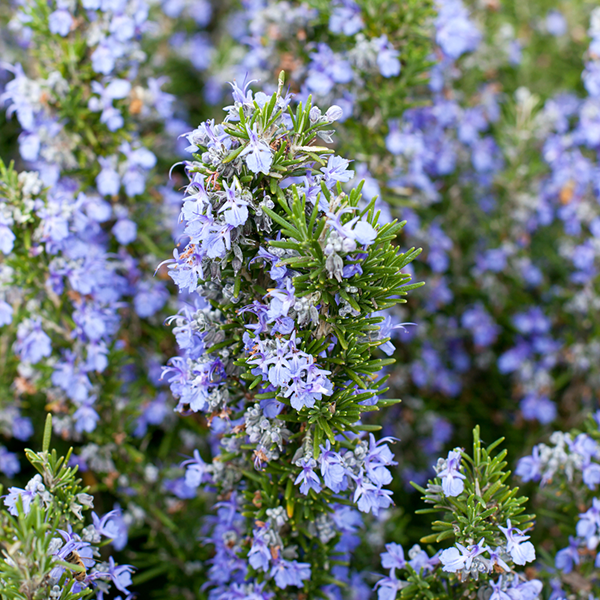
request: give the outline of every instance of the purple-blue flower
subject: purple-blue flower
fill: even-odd
[[[327,166],[320,169],[324,176],[324,180],[327,187],[331,189],[337,182],[344,183],[350,181],[354,176],[354,171],[347,169],[350,161],[336,155],[331,155],[328,160]]]
[[[41,320],[38,316],[24,320],[20,323],[17,330],[17,340],[14,346],[15,352],[20,356],[21,360],[35,364],[39,362],[42,358],[50,356],[52,350],[51,339],[42,329]]]
[[[4,446],[0,446],[0,470],[9,478],[11,478],[21,470],[20,464],[18,459],[17,454],[8,451]]]
[[[511,556],[515,564],[520,565],[524,565],[528,562],[535,560],[535,549],[532,543],[528,541],[529,536],[523,535],[522,531],[515,527],[511,527],[510,518],[507,522],[507,527],[498,526],[499,528],[505,535],[507,540],[507,551]]]
[[[346,471],[342,463],[342,458],[340,454],[331,449],[331,445],[328,439],[325,446],[320,446],[321,453],[319,457],[319,464],[322,477],[326,487],[337,493],[341,491],[347,487]]]
[[[48,24],[50,32],[54,34],[57,34],[63,37],[67,36],[74,21],[72,16],[67,9],[60,9],[51,13],[48,18]]]
[[[196,448],[193,453],[193,459],[186,460],[180,465],[186,468],[185,481],[186,485],[192,488],[196,488],[206,481],[210,481],[210,476],[207,470],[207,465],[200,456],[199,452]]]
[[[91,86],[94,94],[88,102],[88,108],[93,111],[97,112],[101,111],[101,115],[100,119],[101,123],[105,123],[109,130],[113,132],[124,126],[124,119],[120,111],[113,106],[113,100],[122,99],[127,97],[131,90],[131,85],[129,81],[122,79],[114,79],[104,87],[103,85],[96,81],[92,81]]]
[[[295,560],[290,561],[282,559],[275,561],[271,569],[270,574],[275,580],[276,585],[282,590],[290,586],[302,587],[302,582],[310,578],[311,570],[309,563],[302,563]]]
[[[474,559],[478,556],[490,550],[484,543],[484,537],[477,544],[466,547],[459,543],[454,546],[443,551],[440,555],[440,561],[443,566],[443,571],[454,573],[463,569],[469,570]]]
[[[219,213],[222,213],[226,223],[234,227],[237,227],[245,224],[248,218],[248,211],[247,207],[248,203],[240,197],[241,188],[239,182],[236,178],[230,188],[225,181],[224,183],[225,189],[225,196],[226,200],[222,207],[219,209]]]
[[[129,565],[116,565],[112,556],[109,556],[109,575],[113,583],[118,590],[125,593],[129,593],[127,587],[132,584],[131,574],[135,569]]]
[[[246,163],[248,167],[252,172],[257,174],[261,172],[265,174],[269,174],[273,159],[273,154],[271,148],[263,139],[259,138],[257,126],[255,123],[252,128],[246,127],[247,132],[249,136],[249,140],[246,146],[238,156],[246,156]]]
[[[532,451],[532,455],[523,457],[518,461],[516,471],[515,469],[515,474],[523,479],[524,482],[533,481],[539,481],[541,477],[541,470],[542,466],[540,458],[538,446],[535,446]]]
[[[322,490],[322,488],[319,476],[314,471],[317,465],[316,461],[311,457],[302,457],[297,464],[303,469],[297,477],[294,483],[296,485],[300,484],[300,492],[306,496],[311,489],[318,493]]]
[[[597,498],[592,498],[592,506],[584,513],[580,513],[576,529],[577,535],[585,539],[587,543],[588,549],[592,550],[596,548],[600,540],[598,534],[600,531],[600,500]]]
[[[402,580],[398,580],[392,572],[389,577],[384,577],[377,582],[375,586],[377,590],[377,596],[378,600],[396,600],[398,592],[407,585],[407,582]]]
[[[443,470],[439,472],[437,476],[442,479],[442,489],[445,495],[451,497],[460,495],[464,489],[464,484],[463,480],[466,479],[465,475],[460,472],[461,455],[460,451],[450,451],[446,460],[445,466]]]
[[[399,52],[390,43],[386,35],[382,35],[379,39],[374,40],[378,51],[377,62],[381,75],[387,78],[398,76],[401,70],[401,64],[399,58]]]
[[[384,568],[391,569],[391,575],[395,576],[395,569],[403,569],[406,565],[406,560],[405,560],[403,547],[399,544],[391,543],[385,546],[387,552],[381,553],[381,563]]]
[[[269,529],[265,527],[259,527],[253,530],[253,538],[251,547],[248,556],[248,563],[256,570],[260,570],[268,572],[271,560],[273,558],[269,547],[265,539],[265,535]]]
[[[8,218],[4,216],[0,210],[0,249],[4,254],[8,254],[13,251],[14,243],[16,237],[11,228],[12,223]]]
[[[33,477],[27,484],[24,489],[13,487],[9,488],[9,493],[4,499],[4,504],[8,509],[9,513],[14,516],[18,516],[17,502],[20,497],[22,504],[23,514],[27,515],[29,513],[31,505],[36,496],[45,492],[45,488],[42,482],[42,477],[38,474]]]
[[[555,557],[555,567],[566,574],[570,573],[573,569],[573,565],[578,565],[580,561],[578,542],[576,538],[569,536],[569,546],[558,551]]]
[[[124,549],[128,540],[128,528],[123,518],[121,508],[116,504],[116,508],[106,514],[101,518],[93,511],[92,516],[94,526],[98,534],[110,539],[115,550],[120,551]]]

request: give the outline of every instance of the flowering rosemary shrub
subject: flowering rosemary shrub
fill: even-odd
[[[181,211],[188,243],[183,249],[176,248],[167,268],[180,290],[190,293],[189,302],[173,319],[181,353],[163,371],[183,413],[204,412],[217,439],[214,456],[206,462],[198,451],[186,462],[186,486],[211,488],[219,494],[217,518],[208,527],[207,539],[216,547],[209,576],[214,598],[229,597],[235,590],[258,597],[286,597],[288,586],[301,588],[311,598],[325,585],[340,585],[332,575],[334,564],[342,564],[359,511],[376,514],[391,505],[389,466],[395,463],[387,442],[363,434],[380,428],[361,423],[361,415],[394,402],[380,398],[386,378],[377,375],[393,359],[374,356],[378,347],[390,341],[380,325],[385,320],[380,312],[402,301],[402,296],[417,286],[402,269],[419,254],[413,249],[402,253],[393,243],[402,223],[379,224],[374,202],[361,202],[360,186],[346,195],[340,185],[353,177],[349,162],[317,143],[318,137],[330,138],[332,124],[342,112],[335,104],[324,113],[309,101],[292,110],[281,77],[278,91],[270,96],[233,85],[233,102],[222,125],[209,120],[186,136],[195,158],[184,163],[189,182]]]
[[[12,0],[0,3],[0,313],[0,470],[8,492],[0,504],[2,597],[104,597],[130,593],[172,600],[416,598],[547,599],[596,598],[599,459],[598,403],[597,277],[600,227],[599,182],[600,12],[584,0],[515,2],[337,0],[212,2],[208,0]],[[45,412],[52,412],[57,449],[80,474],[101,513],[90,529],[77,517],[84,500],[63,498],[51,478],[75,476],[49,454],[29,455],[43,480],[22,457],[25,442],[41,431]],[[504,459],[478,441],[496,438],[501,428],[512,461],[530,450],[516,467],[538,516],[533,530]],[[98,532],[136,569],[116,567],[97,541]],[[411,481],[441,517],[431,525],[416,496],[406,494]],[[71,561],[55,562],[73,541],[88,575]],[[224,122],[220,108],[227,82],[237,80]],[[402,305],[411,278],[428,282]],[[461,450],[477,422],[473,456]],[[167,183],[167,167],[184,155],[185,160]],[[276,77],[283,68],[288,74],[288,94]],[[153,273],[176,241],[174,257]],[[251,92],[247,81],[259,78],[262,92]]]
[[[595,327],[598,217],[598,11],[578,0],[562,7],[542,0],[529,3],[526,17],[518,3],[438,1],[422,12],[411,6],[414,29],[406,26],[404,9],[377,12],[378,3],[346,0],[332,3],[260,2],[245,12],[249,35],[238,36],[246,49],[242,67],[274,86],[273,65],[288,64],[302,100],[308,93],[335,101],[348,113],[339,130],[337,153],[353,160],[358,179],[365,178],[363,196],[379,195],[378,207],[391,218],[407,219],[401,242],[425,248],[422,257],[413,264],[417,277],[428,282],[414,303],[390,316],[395,322],[414,321],[419,327],[393,331],[403,342],[389,384],[405,402],[393,408],[384,433],[402,438],[401,466],[405,487],[412,478],[425,483],[431,461],[452,437],[463,442],[476,422],[490,435],[500,422],[510,431],[508,439],[515,456],[522,452],[523,430],[530,435],[560,418],[575,427],[596,404],[592,391],[597,387],[598,346]],[[428,69],[429,79],[420,86],[417,77],[402,91],[399,80]],[[387,77],[385,65],[400,61],[400,75]],[[422,25],[427,32],[429,45],[411,37]],[[456,398],[470,407],[456,412]],[[388,102],[388,88],[400,102]],[[384,34],[391,47],[377,44]]]
[[[10,487],[3,503],[8,508],[0,513],[0,543],[4,557],[0,564],[0,590],[3,598],[35,600],[76,600],[93,596],[102,600],[113,586],[128,597],[132,568],[128,565],[117,565],[111,555],[105,560],[100,558],[100,548],[111,542],[116,549],[124,545],[120,537],[120,513],[111,510],[101,518],[92,511],[92,522],[86,526],[83,512],[94,507],[94,499],[76,476],[77,468],[67,466],[71,451],[59,458],[55,450],[49,451],[52,418],[49,414],[44,434],[44,446],[42,452],[26,451],[28,460],[38,472],[23,489]]]
[[[430,556],[418,544],[410,548],[407,561],[402,545],[391,543],[386,545],[386,552],[381,555],[382,566],[390,570],[388,575],[377,582],[378,600],[393,600],[398,596],[402,598],[430,598],[483,597],[494,600],[536,599],[542,590],[542,582],[527,576],[519,568],[536,559],[535,549],[525,532],[531,528],[533,516],[523,514],[526,498],[517,496],[519,488],[512,488],[505,483],[508,477],[505,449],[494,457],[493,452],[503,440],[502,438],[487,447],[482,447],[478,428],[474,428],[472,456],[458,448],[450,451],[446,459],[440,458],[435,468],[436,478],[428,482],[426,489],[414,485],[423,495],[423,500],[435,507],[418,511],[422,514],[442,512],[442,518],[432,523],[434,533],[421,539],[421,543],[436,543],[451,539],[453,545]]]

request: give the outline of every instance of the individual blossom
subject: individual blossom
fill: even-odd
[[[392,475],[387,467],[398,464],[393,459],[393,454],[386,442],[393,442],[393,438],[384,438],[376,441],[374,434],[369,434],[369,447],[367,455],[365,456],[364,463],[368,477],[375,484],[380,487],[387,485],[392,482]]]
[[[3,215],[3,214],[0,210],[0,250],[6,255],[10,253],[13,249],[16,237],[11,228],[12,224],[12,220]]]
[[[463,480],[467,477],[460,472],[461,455],[460,451],[455,450],[449,452],[448,456],[445,462],[442,470],[438,472],[437,476],[442,479],[442,489],[445,495],[451,497],[460,495],[464,489],[464,484]]]
[[[41,476],[37,474],[27,484],[24,489],[13,487],[9,488],[9,493],[4,499],[4,504],[8,509],[10,514],[17,516],[19,513],[16,501],[21,500],[23,513],[27,515],[36,496],[40,495],[43,497],[47,494],[45,486],[43,485]]]
[[[269,574],[274,578],[276,584],[280,589],[284,589],[290,586],[301,587],[303,581],[309,578],[311,573],[310,565],[307,563],[302,563],[295,560],[289,561],[282,559],[275,561]]]
[[[431,572],[439,563],[439,553],[437,553],[431,557],[417,544],[416,544],[411,547],[408,554],[409,558],[408,564],[418,573],[424,573]]]
[[[356,243],[366,246],[371,245],[375,240],[377,235],[375,229],[367,222],[356,217],[343,224],[341,222],[342,215],[350,211],[346,209],[343,209],[335,214],[330,212],[326,213],[329,218],[328,222],[336,233],[342,238],[342,246],[341,250],[345,252],[353,252],[356,248]],[[325,254],[331,253],[327,245],[325,248]]]
[[[408,585],[407,581],[397,579],[392,571],[390,576],[381,578],[376,584],[375,587],[377,591],[377,596],[378,600],[396,600],[398,592]]]
[[[574,566],[580,564],[580,559],[578,543],[577,539],[569,535],[569,545],[556,553],[555,560],[555,567],[566,574],[570,573],[573,569]]]
[[[438,14],[435,21],[436,33],[436,40],[444,53],[452,59],[456,59],[466,52],[473,51],[479,45],[481,38],[481,34],[471,19],[467,10],[461,0],[437,0]]]
[[[393,504],[392,497],[392,492],[372,483],[369,479],[362,474],[353,477],[355,482],[356,487],[354,493],[353,500],[361,512],[372,513],[377,516],[380,510],[388,508]]]
[[[20,356],[21,360],[35,364],[39,362],[42,358],[50,356],[52,351],[51,338],[43,331],[40,317],[35,317],[24,320],[20,323],[17,330],[17,340],[14,346],[15,352]]]
[[[240,156],[246,156],[246,164],[251,171],[256,174],[261,173],[268,174],[273,160],[273,154],[268,144],[263,140],[259,138],[257,124],[254,124],[252,128],[246,127],[247,132],[249,136],[249,144],[241,151]]]
[[[297,465],[301,467],[302,471],[297,477],[295,481],[295,485],[300,485],[300,492],[306,496],[311,489],[318,494],[322,488],[318,475],[314,471],[317,464],[313,457],[308,458],[304,457],[298,461]]]
[[[592,506],[584,513],[579,513],[579,520],[576,527],[577,536],[584,538],[586,540],[588,548],[592,550],[596,548],[600,540],[598,534],[600,531],[600,500],[597,498],[592,498]]]
[[[115,550],[119,551],[124,549],[127,543],[128,537],[128,529],[123,517],[122,510],[117,504],[115,509],[107,513],[101,518],[93,511],[92,516],[94,527],[98,535],[104,536],[110,540]]]
[[[489,581],[492,592],[490,596],[489,595],[489,600],[512,600],[511,596],[507,595],[505,588],[503,584],[502,574],[495,583],[493,581]]]
[[[443,566],[443,571],[454,573],[463,569],[468,570],[471,568],[474,559],[489,550],[485,543],[483,538],[476,544],[466,547],[459,543],[454,546],[443,551],[440,555],[440,561]]]
[[[319,457],[319,464],[321,473],[325,486],[337,493],[341,491],[347,487],[347,483],[346,470],[343,465],[341,455],[337,452],[331,449],[331,444],[328,439],[325,446],[320,447],[321,453]]]
[[[342,33],[347,36],[353,36],[359,31],[364,28],[364,23],[359,5],[353,0],[333,0],[332,5],[332,9],[329,22],[329,30],[333,33],[338,34]]]
[[[120,111],[113,106],[113,101],[127,97],[131,90],[131,85],[129,81],[122,79],[114,79],[104,87],[100,82],[92,81],[91,86],[95,95],[90,98],[88,102],[88,108],[95,112],[101,112],[100,122],[106,124],[109,130],[113,132],[123,127],[124,123],[124,119]]]
[[[507,541],[507,551],[511,556],[515,564],[520,565],[524,565],[528,562],[535,560],[535,549],[532,543],[528,541],[529,536],[523,535],[522,531],[515,527],[511,527],[510,518],[507,522],[507,527],[499,526],[499,529],[505,534]]]
[[[132,585],[131,572],[132,574],[135,568],[130,565],[116,565],[112,556],[109,556],[109,566],[108,573],[113,583],[118,590],[124,593],[129,593],[128,586]]]
[[[202,459],[197,448],[193,454],[193,459],[186,460],[181,465],[182,467],[186,467],[185,484],[191,488],[196,488],[204,482],[211,480],[207,470],[207,464]]]
[[[558,10],[550,10],[547,14],[545,19],[545,23],[546,29],[550,35],[557,37],[561,37],[566,33],[568,29],[568,25],[566,20],[562,13]]]
[[[74,20],[69,11],[64,8],[60,8],[49,14],[48,21],[49,29],[51,33],[60,35],[62,37],[66,37],[69,33],[73,24]]]
[[[398,76],[401,70],[401,64],[399,58],[399,53],[390,43],[386,35],[382,35],[379,39],[374,40],[378,51],[377,62],[381,75],[387,78]]]
[[[328,188],[335,186],[337,182],[344,183],[350,181],[354,176],[354,171],[347,169],[350,161],[336,155],[333,155],[328,158],[327,166],[323,167],[320,169],[324,175],[324,181]]]
[[[391,576],[395,575],[395,569],[403,569],[406,565],[406,561],[404,555],[404,551],[401,545],[395,543],[386,544],[386,552],[381,554],[381,563],[384,568],[391,570]]]
[[[241,188],[238,180],[236,179],[230,188],[226,183],[224,184],[225,188],[226,200],[222,207],[218,211],[223,214],[226,223],[234,227],[237,227],[245,224],[248,218],[248,210],[247,208],[248,202],[240,197]]]
[[[496,340],[500,330],[492,318],[481,304],[479,304],[469,308],[463,313],[461,321],[463,326],[471,331],[473,336],[473,340],[476,346],[485,347],[492,345]]]
[[[21,468],[18,457],[16,453],[10,452],[3,446],[0,446],[0,470],[9,478],[13,477],[20,472]]]
[[[251,547],[248,556],[248,563],[256,570],[268,571],[270,563],[273,558],[268,543],[265,537],[268,531],[268,527],[260,527],[253,530],[253,538]]]

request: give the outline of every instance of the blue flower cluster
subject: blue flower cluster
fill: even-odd
[[[227,503],[217,504],[218,515],[205,538],[215,547],[214,569],[210,571],[211,598],[229,598],[240,587],[267,599],[274,589],[320,585],[314,570],[317,560],[306,551],[308,539],[299,551],[289,529],[299,527],[307,515],[294,505],[317,507],[324,496],[332,499],[333,511],[318,509],[311,524],[324,556],[349,552],[346,539],[361,522],[357,512],[336,503],[350,496],[360,512],[376,514],[392,505],[391,494],[385,487],[393,481],[389,467],[396,464],[388,445],[393,439],[361,439],[359,413],[377,404],[377,387],[339,368],[336,348],[349,347],[345,332],[334,319],[352,320],[366,313],[359,301],[362,278],[369,278],[371,290],[377,289],[376,271],[369,271],[382,230],[365,211],[358,211],[356,191],[348,198],[339,187],[354,176],[348,161],[331,154],[330,149],[314,145],[315,137],[342,114],[336,105],[323,112],[313,106],[287,111],[292,97],[279,91],[270,96],[232,84],[234,102],[221,125],[209,120],[185,136],[194,159],[183,162],[189,180],[181,210],[185,246],[164,263],[180,290],[189,294],[187,304],[170,319],[181,352],[162,371],[184,414],[205,413],[214,437],[212,462],[206,463],[196,449],[193,459],[184,461],[186,490],[198,488],[232,493]],[[371,309],[365,316],[369,334],[361,333],[356,342],[390,346],[387,325],[370,326],[385,320]],[[255,518],[231,516],[249,512],[243,498],[253,497]],[[336,432],[347,429],[355,434],[342,446]],[[319,275],[320,287],[309,286],[311,267]],[[268,491],[282,485],[285,498]],[[304,254],[309,246],[316,251],[314,258]],[[340,576],[345,581],[351,574],[346,569]],[[252,539],[248,552],[242,541]],[[394,273],[406,283],[408,276]],[[318,222],[318,234],[310,233]],[[189,497],[183,488],[179,497]]]
[[[142,273],[143,263],[129,247],[138,237],[131,199],[145,193],[148,175],[157,159],[143,144],[138,134],[128,134],[124,114],[141,113],[134,105],[143,90],[135,76],[144,58],[139,39],[147,26],[148,8],[146,2],[117,2],[85,1],[78,5],[58,1],[55,11],[46,16],[33,0],[22,5],[13,20],[23,39],[42,35],[46,29],[58,39],[69,37],[65,44],[83,40],[89,45],[91,71],[86,82],[90,125],[84,125],[64,108],[79,98],[79,85],[65,80],[58,69],[60,56],[47,57],[42,76],[29,77],[19,63],[7,67],[14,77],[8,81],[0,98],[10,116],[15,115],[22,130],[19,136],[20,155],[29,170],[19,173],[17,195],[6,194],[0,201],[1,214],[0,245],[4,256],[0,312],[2,325],[18,325],[13,349],[21,362],[19,380],[36,390],[42,390],[56,397],[56,405],[72,415],[62,423],[62,431],[75,435],[94,431],[100,418],[97,407],[99,381],[109,368],[111,348],[119,337],[124,308],[130,304],[139,317],[149,318],[163,307],[168,297],[165,285]],[[149,78],[143,105],[148,114],[169,104],[174,98],[160,91],[159,81]],[[24,282],[17,272],[25,262],[37,261],[39,279]],[[62,301],[70,306],[69,323],[55,324],[54,311]],[[82,135],[94,141],[87,150],[81,147]],[[91,172],[82,177],[79,169],[87,164]]]

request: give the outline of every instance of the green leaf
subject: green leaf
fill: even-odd
[[[49,451],[52,432],[52,414],[48,413],[46,418],[43,436],[42,452],[46,453]]]
[[[299,241],[305,241],[298,229],[279,215],[272,210],[267,207],[263,207],[263,211],[274,221],[281,225],[283,229],[285,234]]]

